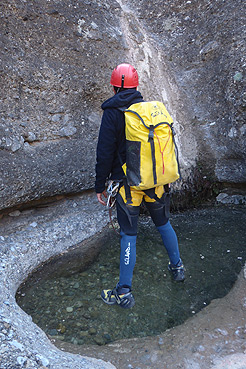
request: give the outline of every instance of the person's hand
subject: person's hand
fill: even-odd
[[[106,202],[104,201],[103,196],[106,198],[107,198],[107,194],[105,189],[102,193],[97,193],[96,196],[97,194],[97,198],[99,202],[100,203],[105,206],[106,206]]]

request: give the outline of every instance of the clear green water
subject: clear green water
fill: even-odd
[[[119,339],[135,337],[156,335],[171,327],[181,324],[189,317],[196,313],[209,304],[212,299],[220,298],[226,295],[234,284],[246,258],[246,240],[245,233],[246,215],[245,208],[234,208],[214,207],[172,215],[171,222],[178,235],[181,253],[186,269],[187,280],[183,283],[176,283],[171,280],[167,267],[168,263],[168,258],[159,235],[149,217],[143,216],[139,223],[139,233],[137,247],[137,263],[134,271],[133,292],[137,303],[132,310],[125,310],[117,306],[109,306],[103,303],[100,298],[100,293],[103,288],[113,288],[118,280],[119,258],[119,240],[117,235],[112,231],[109,236],[105,236],[105,243],[102,251],[94,264],[85,271],[66,277],[62,276],[43,279],[21,286],[17,294],[18,303],[46,333],[59,339],[76,344],[95,344],[102,345]]]

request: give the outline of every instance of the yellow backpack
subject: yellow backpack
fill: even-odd
[[[165,185],[174,182],[180,177],[179,164],[175,152],[177,149],[174,138],[173,121],[162,102],[155,101],[143,102],[133,104],[127,109],[119,109],[124,111],[125,117],[126,151],[126,162],[123,166],[127,179],[128,185],[136,189],[144,191],[161,185]]]

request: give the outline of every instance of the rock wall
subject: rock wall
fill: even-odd
[[[163,2],[159,0],[105,1],[38,0],[34,2],[25,1],[2,0],[0,4],[1,28],[1,58],[0,73],[1,77],[0,174],[0,210],[33,200],[65,193],[75,193],[94,186],[95,151],[101,114],[100,105],[104,100],[112,95],[109,81],[112,69],[120,62],[129,62],[135,65],[140,75],[140,89],[146,99],[161,99],[167,106],[175,121],[184,181],[193,176],[194,169],[198,164],[203,176],[210,174],[214,181],[240,184],[245,183],[245,111],[246,107],[245,76],[245,27],[244,23],[245,5],[244,0],[192,1],[170,0]]]

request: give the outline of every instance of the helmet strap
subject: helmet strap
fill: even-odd
[[[121,86],[121,88],[124,88],[124,83],[125,75],[122,75]]]
[[[114,86],[113,87],[115,94],[116,94],[121,91],[119,90],[122,88]]]

